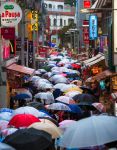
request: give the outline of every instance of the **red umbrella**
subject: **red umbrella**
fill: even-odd
[[[72,64],[72,67],[75,69],[80,69],[82,67],[80,65],[76,64]]]
[[[17,114],[19,115],[15,115],[10,121],[8,125],[13,126],[17,128],[22,127],[27,127],[33,123],[37,122],[41,122],[38,118],[30,114]]]

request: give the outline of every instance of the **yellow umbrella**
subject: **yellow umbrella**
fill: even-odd
[[[76,91],[80,92],[81,93],[84,91],[78,87],[73,87],[66,90],[68,91],[65,91],[65,94],[69,92]]]
[[[38,123],[34,123],[27,128],[34,128],[38,130],[42,130],[50,134],[51,134],[53,139],[57,138],[61,136],[62,132],[57,126],[51,123],[47,123],[42,122]]]

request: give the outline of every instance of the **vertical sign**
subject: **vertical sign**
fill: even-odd
[[[34,31],[38,31],[38,11],[32,11],[31,14],[31,30]]]
[[[87,20],[83,20],[83,40],[85,44],[89,44],[89,21]]]
[[[95,15],[90,15],[89,20],[89,36],[90,40],[94,40],[97,39],[98,35],[98,29],[97,16]]]
[[[28,67],[32,68],[33,66],[33,41],[28,41]]]

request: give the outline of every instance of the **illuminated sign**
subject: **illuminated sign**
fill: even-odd
[[[20,7],[20,6],[13,2],[7,2],[3,4],[0,9],[1,20],[1,24],[4,26],[11,27],[15,26],[21,21],[22,17],[22,11]]]
[[[91,1],[89,0],[84,0],[83,4],[85,9],[92,7],[91,6]]]
[[[38,11],[32,11],[31,16],[31,31],[38,31]]]
[[[90,40],[94,40],[97,39],[98,35],[98,30],[97,17],[96,15],[90,15],[89,20],[89,36]]]

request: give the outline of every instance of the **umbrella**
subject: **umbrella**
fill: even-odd
[[[89,87],[85,86],[81,86],[80,88],[84,91],[87,91],[88,94],[94,94],[94,93]]]
[[[65,120],[59,123],[59,127],[64,133],[66,129],[75,122],[77,121],[71,120]]]
[[[65,92],[66,91],[71,88],[78,87],[76,85],[72,84],[68,84],[65,86],[61,87],[61,91]]]
[[[52,93],[50,92],[42,92],[38,93],[33,97],[41,99],[43,103],[48,104],[50,104],[54,102],[54,97]]]
[[[9,135],[12,134],[18,130],[17,128],[9,128],[5,129],[1,131],[2,135],[3,139],[4,138]]]
[[[71,97],[72,98],[77,95],[82,93],[78,92],[80,91],[71,91],[66,93],[65,92],[65,96]]]
[[[0,113],[0,120],[4,120],[9,121],[12,117],[12,113],[8,112],[4,112]]]
[[[9,122],[5,120],[0,120],[0,131],[5,129],[9,126],[8,125]]]
[[[0,150],[16,150],[14,148],[4,143],[1,143],[0,141]]]
[[[47,133],[51,134],[53,139],[60,137],[61,133],[61,131],[56,125],[51,123],[51,124],[46,122],[43,122],[39,123],[34,123],[28,127],[30,128],[34,128],[40,130],[46,131]]]
[[[44,122],[45,119],[45,122],[48,120],[55,124],[58,128],[59,124],[58,123],[55,119],[48,117],[40,117],[40,121],[43,122]]]
[[[19,114],[17,115],[16,115],[10,120],[8,125],[11,126],[13,126],[17,128],[23,127],[27,127],[33,123],[36,122],[40,122],[40,120],[36,117],[30,114]]]
[[[82,93],[84,91],[77,86],[75,84],[74,87],[69,87],[65,90],[63,91],[67,93],[67,92],[78,91],[80,93]]]
[[[5,112],[13,113],[14,110],[7,108],[1,108],[0,111],[0,113]]]
[[[29,102],[27,105],[35,108],[39,110],[46,110],[45,106],[44,105],[44,104],[37,102]]]
[[[99,112],[104,113],[106,112],[106,109],[102,103],[94,103],[92,104]]]
[[[22,114],[31,114],[35,116],[35,117],[39,117],[40,113],[39,115],[39,111],[35,108],[30,106],[23,106],[25,107],[20,107],[15,110],[14,111],[13,115]]]
[[[54,82],[55,84],[60,83],[68,83],[68,79],[64,77],[63,77],[56,79]]]
[[[54,104],[50,104],[47,108],[47,109],[54,110],[66,110],[71,111],[71,109],[66,105],[62,103],[52,103]]]
[[[94,96],[90,94],[80,94],[73,97],[73,99],[79,103],[77,104],[84,105],[89,105],[95,102],[96,102],[96,100]]]
[[[81,115],[83,113],[81,108],[76,104],[70,104],[68,105],[71,110],[72,113],[75,113]]]
[[[72,98],[65,96],[58,96],[60,97],[56,98],[57,101],[67,104],[75,104],[75,102]]]
[[[53,88],[57,89],[62,89],[60,88],[66,86],[66,84],[64,83],[59,83],[53,86]]]
[[[51,135],[46,132],[34,129],[35,128],[31,128],[29,129],[21,129],[17,131],[11,135],[7,136],[3,142],[8,144],[14,147],[18,150],[43,150],[47,148],[52,144],[52,140]]]
[[[22,93],[18,94],[15,96],[14,97],[15,100],[26,99],[32,99],[32,95],[31,95],[27,93]]]
[[[63,136],[60,141],[60,146],[70,148],[85,148],[94,146],[98,146],[115,141],[117,141],[117,135],[115,131],[117,131],[117,118],[113,116],[100,115],[98,116],[93,116],[83,119],[72,124],[72,126],[68,127],[66,131],[67,132],[64,132]]]

